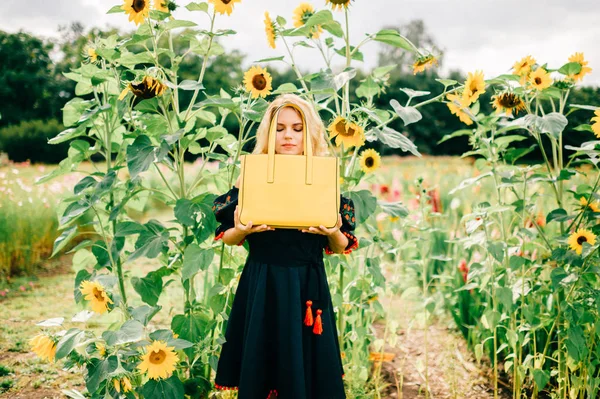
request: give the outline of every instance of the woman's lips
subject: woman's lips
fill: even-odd
[[[283,147],[289,148],[294,147],[296,146],[293,144],[284,144]]]

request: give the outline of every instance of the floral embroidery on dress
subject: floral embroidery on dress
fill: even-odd
[[[227,230],[234,227],[234,213],[238,200],[238,191],[237,187],[232,187],[228,192],[217,197],[213,202],[212,208],[216,219],[220,224],[216,227],[214,241],[221,240]],[[237,245],[239,246],[243,245],[247,238],[243,238]]]
[[[342,217],[342,225],[339,230],[348,238],[348,244],[342,253],[348,254],[359,247],[358,239],[352,232],[356,226],[355,209],[352,199],[341,196],[340,213]],[[330,255],[335,253],[329,246],[329,244],[326,244],[325,249],[326,254]]]

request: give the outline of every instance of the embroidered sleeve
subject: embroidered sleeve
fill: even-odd
[[[214,199],[212,209],[219,224],[215,231],[215,236],[214,240],[218,240],[221,239],[227,230],[235,226],[234,217],[235,209],[238,203],[238,191],[237,187],[234,187],[227,192]],[[236,245],[240,246],[244,244],[245,238]]]
[[[341,196],[340,209],[340,213],[342,217],[342,225],[339,230],[348,238],[348,244],[343,253],[348,254],[358,247],[358,239],[353,232],[356,226],[354,202],[351,199]],[[334,253],[327,242],[325,249],[325,253],[330,255]]]

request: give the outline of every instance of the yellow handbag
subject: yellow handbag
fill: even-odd
[[[303,228],[322,225],[328,228],[334,227],[338,220],[340,203],[339,166],[337,156],[314,156],[311,138],[303,111],[293,103],[286,102],[276,109],[270,123],[267,154],[249,154],[240,156],[241,164],[240,189],[238,199],[240,222],[245,225],[250,221],[256,226],[262,224],[278,228]],[[290,106],[299,111],[303,122],[304,148],[303,155],[275,154],[276,128],[279,112],[284,106]]]

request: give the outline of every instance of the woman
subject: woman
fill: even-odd
[[[351,199],[342,196],[337,226],[329,229],[322,226],[305,229],[275,229],[266,225],[254,226],[250,220],[246,226],[239,222],[238,205],[239,179],[231,190],[215,199],[213,209],[219,225],[215,233],[215,240],[221,240],[229,245],[241,245],[247,240],[249,252],[232,305],[225,334],[226,341],[223,345],[218,364],[215,386],[219,389],[236,389],[240,399],[264,399],[270,397],[285,399],[332,399],[345,398],[343,379],[344,374],[334,314],[322,254],[347,253],[358,247],[358,240],[352,232],[355,228],[354,205]],[[269,127],[275,110],[286,101],[292,102],[303,110],[312,140],[314,156],[328,155],[323,123],[312,106],[297,95],[285,94],[278,97],[270,104],[257,131],[255,154],[267,153]],[[293,107],[286,106],[279,111],[277,123],[276,154],[303,155],[303,119]]]

